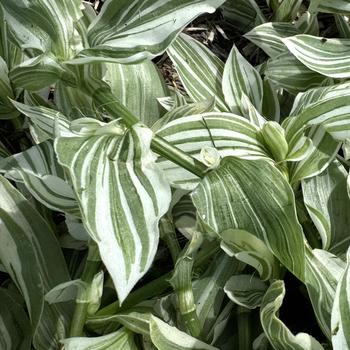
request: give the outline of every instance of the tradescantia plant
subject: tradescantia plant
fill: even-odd
[[[0,255],[2,283],[0,290],[0,349],[160,349],[350,349],[350,234],[349,160],[350,156],[350,70],[348,66],[350,51],[350,2],[343,0],[324,1],[184,0],[106,0],[98,14],[90,4],[79,0],[0,0],[0,106],[1,124],[15,134],[25,134],[16,145],[7,132],[0,142]],[[195,38],[181,31],[197,17],[217,10],[237,37],[225,62]],[[167,51],[185,91],[170,89],[152,59]],[[296,306],[300,310],[297,327],[292,325],[290,314]],[[312,321],[312,327],[303,327],[302,318]],[[290,292],[296,293],[293,302],[287,301]]]

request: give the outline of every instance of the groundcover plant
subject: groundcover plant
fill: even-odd
[[[5,350],[154,349],[297,349],[350,349],[350,183],[348,176],[350,161],[350,43],[350,0],[109,0],[105,1],[57,0],[0,0],[0,278],[0,348]],[[203,44],[195,34],[203,22],[211,20],[228,49],[227,55]],[[158,63],[167,59],[177,86],[167,84]],[[219,17],[231,37],[214,21]]]

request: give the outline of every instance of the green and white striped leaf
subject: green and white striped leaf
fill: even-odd
[[[39,350],[56,350],[60,339],[64,338],[70,320],[71,308],[68,304],[62,304],[48,305],[44,299],[44,295],[55,286],[70,279],[64,258],[58,242],[51,228],[41,216],[17,190],[4,178],[0,176],[0,259],[16,285],[24,297],[30,317],[32,327],[34,347]]]
[[[350,250],[348,250],[347,257],[347,263],[346,268],[339,281],[336,292],[332,312],[331,322],[332,332],[332,344],[334,349],[342,349],[346,350],[350,349],[350,336],[348,331],[350,322],[350,292],[349,288],[350,284]]]
[[[266,78],[263,82],[264,94],[263,92],[262,111],[262,115],[268,120],[272,120],[278,122],[280,121],[281,113],[281,109],[279,99],[278,100],[277,88],[273,82]]]
[[[188,104],[181,106],[176,107],[167,112],[167,113],[152,126],[152,130],[155,132],[169,123],[174,120],[187,116],[195,115],[210,112],[212,112],[215,106],[215,98],[212,99]]]
[[[288,52],[285,52],[275,58],[268,61],[265,71],[266,78],[270,80],[280,87],[286,90],[292,94],[295,94],[306,91],[312,88],[320,86],[324,82],[326,78],[316,72],[309,69]]]
[[[279,263],[265,243],[254,235],[246,231],[238,229],[229,229],[220,233],[221,239],[222,237],[221,248],[230,256],[235,256],[236,259],[255,268],[258,272],[262,280],[265,281],[275,278],[279,272]]]
[[[9,156],[10,156],[10,153],[9,152],[2,142],[0,140],[0,160]]]
[[[318,88],[311,89],[303,93],[298,94],[295,99],[292,108],[290,112],[290,116],[296,116],[312,105],[314,103],[324,101],[331,100],[337,97],[341,97],[346,98],[350,97],[350,83],[345,83],[327,86],[318,87]]]
[[[156,0],[136,1],[131,2],[127,0],[108,0],[104,5],[101,12],[91,24],[88,30],[88,39],[90,48],[80,52],[77,58],[70,62],[80,64],[102,60],[112,61],[120,63],[129,63],[138,62],[144,59],[150,59],[164,52],[171,43],[187,24],[188,24],[198,16],[205,13],[213,13],[218,7],[224,3],[224,0],[165,0],[160,3]]]
[[[14,95],[8,75],[8,68],[6,63],[0,55],[0,119],[9,119],[14,118],[19,116],[19,112],[14,108],[9,99],[13,99]]]
[[[152,316],[150,320],[150,332],[151,340],[158,350],[190,350],[194,349],[203,350],[218,350],[218,349],[199,340],[181,331],[175,327],[170,326],[157,317]]]
[[[164,80],[157,68],[151,61],[147,60],[137,65],[107,64],[107,70],[104,79],[111,87],[111,89],[116,98],[144,123],[151,127],[162,115],[157,98],[161,98],[168,95]]]
[[[318,341],[311,336],[305,333],[299,333],[296,335],[292,334],[290,330],[286,326],[277,316],[279,310],[282,305],[285,294],[285,290],[284,281],[278,280],[273,282],[267,291],[263,299],[260,311],[260,320],[266,335],[274,349],[278,350],[282,349],[305,350],[322,350],[324,349]]]
[[[224,231],[230,229],[244,230],[254,235],[265,243],[266,245],[280,261],[284,265],[300,279],[304,281],[304,238],[302,229],[297,219],[294,194],[289,184],[280,171],[272,164],[262,159],[253,161],[231,157],[222,160],[220,167],[206,176],[192,194],[193,201],[198,211],[198,216],[208,229],[219,235]],[[255,183],[254,188],[250,185]]]
[[[334,0],[330,1],[326,0],[311,0],[310,8],[314,11],[337,14],[350,14],[350,4],[349,0]]]
[[[141,277],[145,274],[151,265],[157,249],[159,236],[158,222],[168,209],[170,202],[170,188],[161,171],[155,163],[155,156],[150,150],[150,145],[152,134],[149,129],[137,125],[123,135],[116,134],[114,129],[107,129],[105,134],[94,135],[86,137],[64,138],[58,138],[55,143],[55,148],[59,161],[69,172],[82,213],[84,224],[92,238],[97,242],[102,260],[106,266],[113,280],[121,303]]]
[[[275,58],[281,54],[286,52],[287,49],[281,39],[287,37],[293,36],[298,34],[298,30],[295,25],[290,23],[278,22],[269,22],[257,26],[243,36],[252,42],[261,49],[272,58]]]
[[[133,338],[134,338],[132,333],[124,328],[117,331],[104,336],[88,338],[89,337],[77,337],[64,339],[62,342],[65,350],[97,350],[95,349],[104,350],[137,350],[139,349],[136,345]]]
[[[81,2],[78,0],[69,1],[65,0],[58,2],[54,0],[38,1],[33,1],[20,0],[16,1],[8,1],[2,2],[5,18],[10,28],[17,45],[24,50],[33,50],[33,52],[47,53],[51,51],[59,57],[67,59],[73,55],[80,43],[77,39],[74,24],[79,20],[82,15],[81,8]]]
[[[225,292],[230,299],[237,304],[249,309],[254,309],[260,306],[263,297],[267,289],[267,285],[260,279],[256,277],[249,275],[235,275],[230,278],[226,283],[224,288]]]
[[[301,15],[295,23],[295,24],[298,29],[300,33],[314,35],[318,36],[320,31],[317,13],[310,13],[308,10]]]
[[[348,231],[350,224],[350,200],[347,194],[347,179],[348,173],[344,167],[337,161],[333,161],[331,165],[323,172],[319,175],[302,181],[302,186],[304,202],[311,218],[318,230],[322,239],[323,245],[323,249],[328,250],[334,254],[339,255],[345,254],[349,245],[350,238]]]
[[[196,310],[200,323],[201,323],[203,339],[209,343],[213,342],[215,335],[214,327],[219,316],[219,311],[225,301],[225,293],[223,289],[226,282],[231,276],[240,273],[245,266],[237,260],[228,256],[223,252],[219,252],[205,273],[200,278],[193,281],[193,292],[196,303]]]
[[[55,57],[51,55],[44,54],[25,61],[11,70],[9,74],[10,81],[17,87],[20,87],[32,91],[38,91],[60,80],[65,84],[72,86],[77,86],[77,77],[66,67],[63,64],[59,63]]]
[[[31,106],[27,104],[23,104],[15,101],[11,101],[18,110],[29,118],[31,123],[34,125],[35,129],[45,136],[49,139],[54,139],[58,135],[64,137],[76,136],[70,131],[70,125],[69,121],[63,114],[56,110],[41,106]]]
[[[8,178],[18,182],[23,182],[31,194],[40,202],[50,209],[64,212],[79,216],[80,212],[73,190],[65,181],[65,177],[63,169],[57,162],[51,140],[46,142],[36,145],[25,151],[9,157],[0,162],[0,173],[3,173]]]
[[[312,139],[315,146],[319,152],[313,152],[300,163],[295,166],[299,169],[292,169],[292,182],[321,173],[330,163],[334,158],[340,146],[340,142],[344,141],[350,137],[350,109],[346,101],[343,96],[338,93],[328,98],[321,98],[316,102],[311,104],[297,116],[288,119],[284,125],[286,129],[286,136],[290,146],[293,147],[300,139],[309,128],[308,137]],[[314,161],[310,162],[311,158]]]
[[[332,136],[328,133],[322,125],[320,126],[314,125],[307,132],[306,142],[311,139],[312,143],[311,149],[306,149],[301,160],[291,163],[289,169],[290,183],[296,183],[300,180],[310,178],[322,173],[332,162],[336,156],[340,148],[340,143],[334,140]],[[290,149],[294,150],[300,142],[303,142],[303,135],[299,140],[290,145]]]
[[[245,32],[265,22],[266,20],[262,12],[257,4],[255,0],[227,0],[221,7],[222,12],[226,21],[237,30],[241,32]]]
[[[68,85],[59,81],[55,84],[54,97],[55,105],[58,111],[60,112],[70,120],[74,120],[79,118],[88,117],[92,117],[98,119],[102,119],[101,115],[97,109],[94,105],[91,97],[85,94],[80,90],[76,88],[69,87]]]
[[[0,296],[1,300],[0,307],[0,326],[1,330],[0,337],[0,342],[2,350],[10,350],[14,349],[21,350],[28,350],[31,346],[31,327],[29,319],[24,309],[12,296],[9,290],[0,288]]]
[[[334,78],[350,78],[350,72],[349,64],[350,60],[350,39],[327,39],[319,37],[307,35],[298,35],[283,39],[284,43],[292,54],[302,63],[310,69],[323,75]]]
[[[306,284],[311,302],[319,325],[326,337],[330,340],[332,335],[331,326],[331,314],[337,286],[343,272],[344,272],[346,265],[341,259],[330,253],[324,250],[316,249],[312,250],[308,248],[306,250],[306,270],[305,274],[306,278]]]
[[[182,33],[173,44],[169,47],[167,51],[188,94],[194,102],[199,102],[203,100],[207,100],[215,97],[216,103],[216,110],[221,111],[229,111],[222,90],[222,82],[224,71],[224,63],[206,47],[202,44],[188,36]]]
[[[241,99],[244,93],[249,98],[251,102],[258,111],[261,112],[263,95],[263,83],[259,73],[241,54],[235,46],[232,49],[225,65],[223,76],[222,87],[225,100],[230,109],[231,112],[241,115],[242,113],[242,108]]]
[[[216,148],[222,158],[229,156],[235,156],[247,159],[270,159],[266,150],[259,138],[259,129],[245,118],[229,113],[216,113],[212,112],[180,118],[172,121],[157,131],[157,135],[161,136],[173,145],[190,154],[195,158],[200,159],[201,150],[205,147],[212,147]],[[160,158],[158,163],[165,172],[168,179],[174,186],[190,190],[194,188],[199,181],[197,177],[186,170],[167,160]]]
[[[335,14],[334,16],[336,25],[340,36],[341,38],[350,39],[350,25],[348,17],[343,15]],[[349,5],[350,7],[350,2]]]
[[[274,20],[277,22],[282,22],[286,21],[286,22],[294,20],[297,15],[298,12],[302,3],[302,0],[283,0],[280,4],[276,11],[274,15]]]
[[[88,318],[86,325],[91,329],[96,331],[102,327],[109,327],[120,324],[129,330],[135,333],[143,335],[147,337],[150,337],[149,323],[151,315],[153,311],[153,307],[144,305],[142,305],[148,303],[146,302],[124,311],[121,311],[115,314],[106,316],[93,316]]]

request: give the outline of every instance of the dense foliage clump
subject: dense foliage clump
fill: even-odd
[[[1,264],[0,311],[0,348],[5,350],[108,349],[114,350],[231,349],[350,350],[350,193],[349,188],[350,146],[350,2],[346,0],[145,0],[82,1],[78,0],[0,0],[0,260]]]

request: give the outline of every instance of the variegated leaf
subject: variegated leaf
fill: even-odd
[[[30,121],[40,133],[48,139],[53,139],[57,136],[68,137],[75,135],[70,131],[70,127],[69,120],[63,114],[56,110],[49,108],[41,106],[31,106],[27,104],[23,104],[19,102],[12,101],[15,107],[22,113],[28,117]]]
[[[292,94],[296,94],[300,92],[306,91],[312,88],[320,86],[326,79],[323,75],[311,70],[300,62],[288,52],[285,52],[275,58],[268,61],[265,72],[266,77],[280,87],[286,90]]]
[[[46,142],[36,145],[29,149],[0,161],[0,173],[3,173],[8,178],[18,182],[23,182],[31,194],[39,201],[52,210],[57,210],[79,216],[80,212],[73,190],[65,181],[65,176],[62,168],[57,162],[51,140]]]
[[[248,39],[263,50],[267,54],[271,57],[274,58],[287,51],[287,49],[283,43],[281,39],[287,37],[293,36],[299,34],[296,26],[290,23],[278,22],[269,22],[257,26],[243,36]]]
[[[248,159],[269,159],[268,153],[259,138],[259,129],[245,118],[229,113],[213,113],[208,113],[180,118],[172,121],[157,131],[157,135],[161,136],[173,145],[190,154],[195,158],[200,159],[201,150],[206,146],[213,147],[217,149],[221,157],[231,156],[235,156]],[[167,177],[172,184],[178,187],[188,189],[193,189],[199,181],[197,177],[188,171],[165,159],[159,158],[159,164],[166,173]]]
[[[33,52],[47,53],[50,50],[59,57],[67,59],[73,56],[75,53],[77,42],[77,38],[74,25],[82,16],[81,7],[81,2],[78,0],[69,1],[65,0],[58,2],[54,0],[38,1],[33,1],[20,0],[16,1],[1,1],[4,10],[5,18],[10,28],[16,43],[24,50],[33,50]]]
[[[24,88],[30,91],[38,91],[60,80],[69,86],[77,87],[77,78],[72,71],[62,64],[58,62],[56,58],[53,55],[43,54],[41,55],[25,61],[19,65],[13,68],[9,74],[11,80],[16,87]]]
[[[261,113],[263,94],[263,83],[259,73],[242,55],[235,46],[232,49],[225,65],[223,76],[222,87],[225,100],[230,109],[231,112],[241,115],[242,113],[241,99],[243,94],[247,96],[256,109]]]
[[[349,0],[334,0],[330,1],[326,0],[311,0],[310,8],[314,11],[329,13],[350,14],[350,4]]]
[[[83,50],[75,60],[70,63],[84,63],[104,60],[113,61],[120,63],[129,63],[138,62],[146,58],[152,58],[165,51],[181,30],[189,23],[198,16],[205,13],[213,13],[220,5],[224,3],[224,0],[165,0],[160,3],[156,0],[137,1],[121,0],[108,0],[104,5],[101,12],[91,24],[88,30],[88,37],[90,48]]]
[[[260,319],[265,333],[274,349],[278,350],[281,349],[306,350],[322,350],[324,349],[318,341],[311,336],[305,333],[298,333],[297,335],[293,335],[291,331],[287,327],[277,316],[279,310],[282,305],[285,294],[285,290],[284,281],[278,280],[273,282],[267,291],[262,301],[260,313]]]
[[[348,250],[347,257],[347,263],[346,268],[343,273],[339,280],[337,287],[333,306],[331,319],[332,337],[332,344],[334,349],[342,349],[346,350],[350,349],[350,335],[348,331],[350,322],[350,293],[349,289],[350,283],[350,250]]]
[[[203,342],[185,333],[174,327],[170,326],[157,317],[152,316],[150,320],[150,332],[151,340],[158,350],[190,350],[194,349],[203,350],[218,350],[218,349]]]
[[[222,10],[225,20],[232,26],[237,30],[241,32],[245,32],[257,25],[263,24],[266,20],[261,10],[255,0],[227,0],[222,6]]]
[[[259,307],[261,304],[262,299],[267,289],[267,285],[258,278],[250,275],[235,275],[230,278],[226,283],[224,288],[225,292],[230,299],[237,304],[242,306],[246,308],[253,309]]]
[[[44,299],[44,295],[55,286],[70,279],[64,258],[58,242],[50,227],[40,215],[29,203],[18,190],[17,190],[4,178],[0,176],[0,259],[16,285],[23,295],[27,306],[31,321],[34,345],[37,350],[52,350],[57,349],[59,340],[64,338],[70,320],[71,308],[68,304],[62,304],[48,305]]]
[[[281,21],[289,21],[294,20],[297,15],[297,14],[302,3],[302,0],[282,0],[284,1],[279,1],[279,5],[275,12],[274,19],[276,22]]]
[[[302,63],[310,69],[323,75],[334,78],[350,78],[350,73],[349,65],[350,59],[349,57],[350,53],[350,39],[329,39],[307,35],[297,35],[295,36],[283,39],[284,43],[292,54]]]
[[[229,111],[222,90],[222,81],[224,69],[224,63],[205,46],[187,35],[181,34],[177,39],[168,49],[167,51],[171,59],[188,94],[195,103],[215,97],[216,105],[216,110],[221,111]]]
[[[168,95],[164,80],[157,68],[151,61],[147,60],[137,65],[107,64],[107,71],[104,79],[111,87],[112,92],[114,96],[145,124],[151,126],[160,118],[161,114],[160,106],[157,101],[157,98],[161,98]]]
[[[219,235],[224,231],[230,229],[244,230],[254,235],[265,243],[266,245],[280,261],[284,265],[300,279],[304,281],[304,238],[302,229],[297,219],[294,194],[289,184],[280,171],[273,165],[265,160],[247,160],[234,157],[228,157],[222,160],[220,167],[206,176],[192,194],[193,200],[198,212],[198,216],[208,229]],[[251,187],[254,182],[255,186]]]
[[[64,339],[62,342],[65,350],[93,350],[97,349],[102,350],[136,350],[140,349],[136,346],[132,332],[124,328],[122,328],[117,331],[103,336],[90,338],[86,337],[76,337]]]
[[[345,254],[349,245],[350,238],[348,232],[350,225],[350,200],[347,194],[347,179],[348,173],[344,167],[337,161],[333,161],[333,163],[323,172],[319,175],[302,181],[302,186],[304,202],[311,218],[318,230],[322,239],[323,245],[323,249],[328,250],[334,254],[341,256]]]
[[[149,129],[137,125],[123,135],[111,127],[104,132],[97,128],[97,133],[86,137],[60,138],[56,139],[55,148],[59,162],[68,170],[82,211],[83,221],[90,235],[98,244],[102,260],[108,269],[117,290],[120,304],[124,300],[139,279],[146,273],[152,262],[157,249],[159,236],[158,227],[158,221],[167,210],[170,203],[170,188],[159,168],[155,163],[155,156],[150,150],[150,145],[152,134]]]
[[[340,258],[324,250],[316,249],[312,250],[306,247],[306,270],[305,274],[306,278],[306,284],[311,302],[319,325],[323,332],[330,341],[331,337],[331,318],[332,308],[335,296],[337,285],[345,269],[346,265]]]
[[[29,319],[22,305],[18,303],[8,290],[1,288],[0,293],[1,302],[0,305],[0,325],[1,329],[0,338],[0,342],[2,349],[7,350],[17,349],[18,350],[28,350],[31,346],[31,327]]]
[[[229,229],[220,233],[221,239],[221,248],[230,256],[235,256],[236,259],[256,269],[259,274],[261,279],[265,281],[275,278],[279,272],[279,263],[265,243],[254,235],[244,230],[236,229]]]

